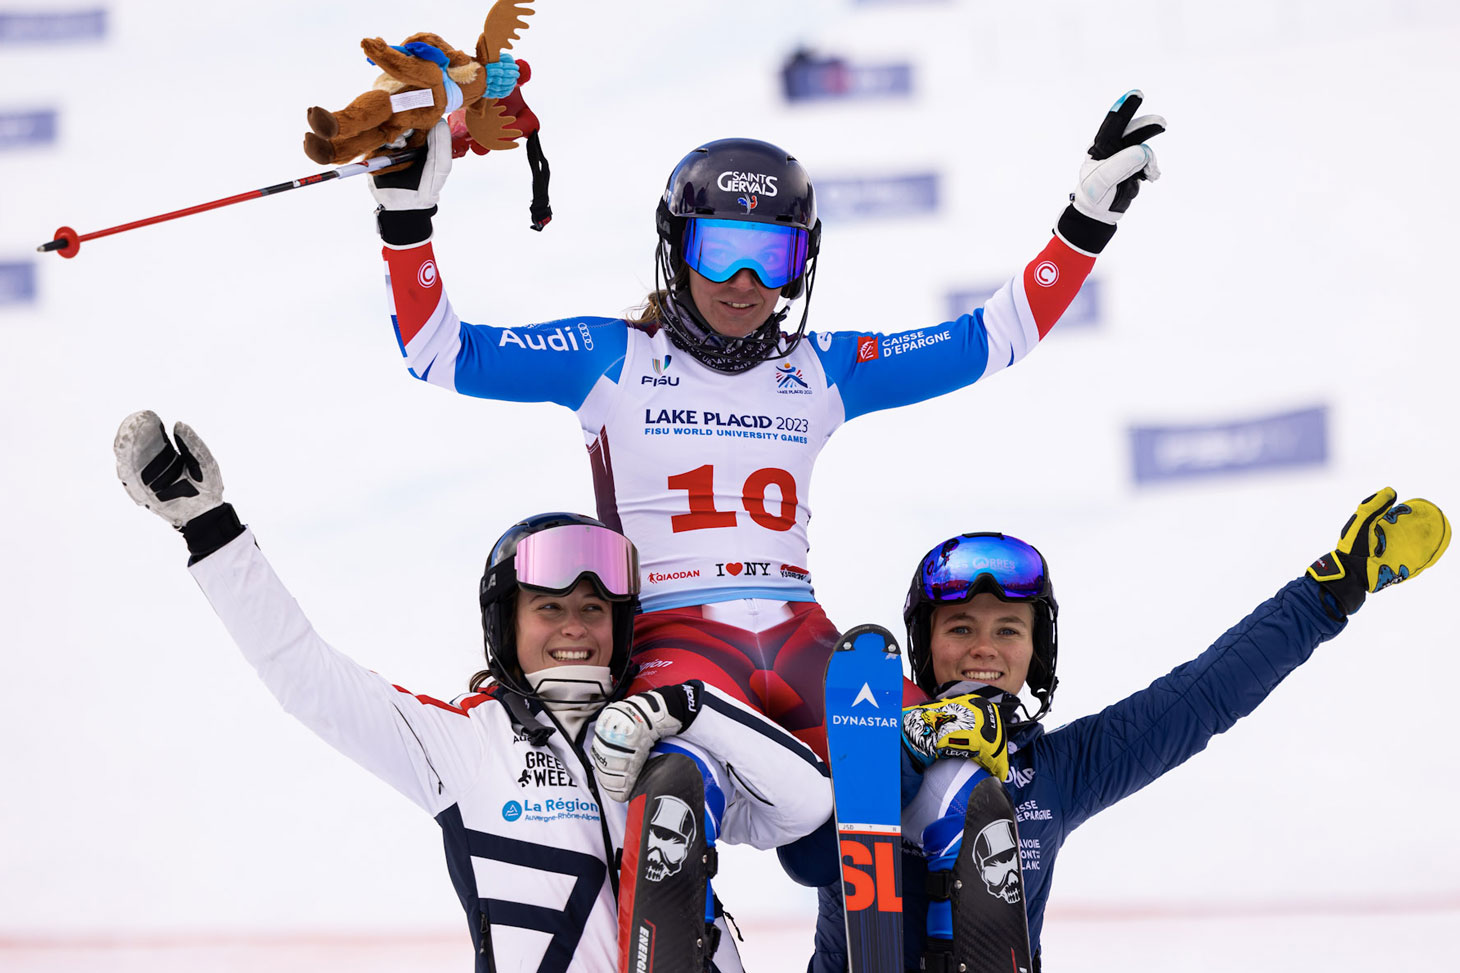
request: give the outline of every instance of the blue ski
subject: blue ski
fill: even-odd
[[[903,969],[902,939],[900,754],[903,671],[900,649],[890,633],[876,625],[863,625],[842,635],[828,662],[825,683],[827,741],[841,859],[843,901],[847,928],[847,949],[851,973],[894,973]]]

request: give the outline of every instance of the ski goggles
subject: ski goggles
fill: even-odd
[[[749,268],[766,288],[781,288],[799,278],[805,270],[809,244],[808,230],[782,224],[749,222],[734,220],[697,218],[687,220],[683,244],[683,259],[690,268],[710,280],[719,283],[728,281],[742,268]]]
[[[1047,567],[1041,554],[1030,545],[1016,538],[994,533],[978,533],[952,538],[926,556],[919,568],[917,579],[923,598],[936,604],[967,602],[977,591],[988,590],[1002,598],[1015,601],[1032,599],[1049,594]]]
[[[517,584],[556,593],[568,593],[586,573],[593,575],[604,595],[614,599],[627,599],[639,593],[639,576],[637,552],[631,541],[622,534],[604,527],[578,524],[568,524],[539,531],[524,537],[518,544],[513,558]]]

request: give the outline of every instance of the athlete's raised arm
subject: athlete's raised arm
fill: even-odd
[[[953,391],[1010,366],[1025,356],[1048,334],[1076,296],[1143,181],[1160,177],[1154,154],[1143,141],[1165,131],[1165,119],[1156,115],[1135,116],[1144,97],[1137,89],[1122,96],[1107,113],[1081,167],[1076,186],[1045,247],[981,307],[931,328],[887,334],[871,332],[818,333],[813,341],[829,383],[839,390],[848,420],[864,413],[910,404]]]
[[[118,474],[131,497],[181,531],[189,547],[189,569],[249,663],[282,706],[324,740],[433,815],[456,801],[461,790],[472,786],[485,741],[464,710],[429,698],[412,695],[328,645],[317,633],[222,495],[223,483],[217,464],[203,441],[183,422],[175,426],[175,449],[155,412],[138,412],[123,421],[114,443]]]
[[[467,395],[514,401],[550,401],[576,410],[601,377],[616,381],[625,351],[627,326],[622,320],[606,318],[576,318],[522,327],[498,327],[465,323],[458,317],[445,292],[431,242],[433,220],[442,187],[451,169],[450,130],[442,121],[430,133],[425,157],[400,171],[373,177],[372,192],[378,204],[377,225],[382,239],[392,323],[400,350],[413,377]]]

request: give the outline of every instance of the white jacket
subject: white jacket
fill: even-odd
[[[600,800],[586,754],[592,723],[576,746],[558,731],[536,746],[490,690],[450,703],[408,693],[323,642],[247,532],[189,568],[242,652],[284,708],[335,748],[388,783],[436,818],[444,832],[448,870],[469,917],[479,970],[506,973],[606,973],[617,968],[617,901],[612,867],[623,840],[625,805]],[[831,814],[831,795],[825,768],[803,744],[751,709],[706,686],[705,703],[693,724],[676,742],[704,756],[727,800],[719,840],[772,848],[811,832]],[[738,960],[731,961],[723,944],[717,960],[724,969],[738,969]]]

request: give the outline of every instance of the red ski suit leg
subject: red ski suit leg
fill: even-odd
[[[629,690],[632,694],[697,678],[757,709],[812,748],[821,759],[826,760],[826,742],[823,685],[827,660],[840,634],[819,604],[812,602],[789,602],[792,617],[759,633],[704,618],[700,605],[645,613],[636,618],[632,659],[641,666]],[[912,683],[905,681],[904,704],[922,701],[923,695]]]

